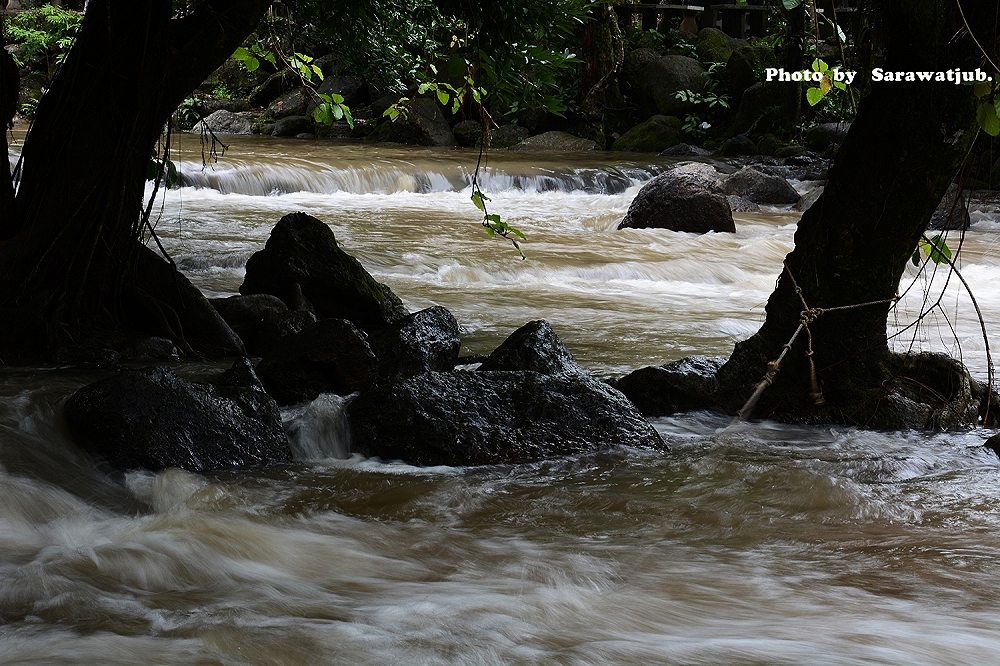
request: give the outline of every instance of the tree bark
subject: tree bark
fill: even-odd
[[[959,168],[977,132],[974,98],[970,87],[951,83],[881,83],[873,84],[835,160],[823,196],[804,213],[796,231],[794,250],[785,258],[785,267],[767,304],[765,322],[754,336],[736,345],[730,360],[719,370],[722,403],[733,412],[744,404],[800,325],[803,306],[794,284],[811,309],[873,304],[822,314],[809,325],[815,371],[824,404],[814,401],[807,331],[801,332],[782,364],[772,386],[763,393],[752,414],[759,416],[863,423],[876,407],[883,386],[897,370],[886,337],[887,317],[903,271],[933,212]],[[909,2],[884,2],[888,41],[884,69],[892,71],[937,71],[959,67],[970,71],[983,64],[983,54],[968,36],[952,0]],[[965,2],[965,13],[973,26],[993,26],[993,12],[985,2]],[[980,42],[994,47],[996,39],[991,28],[989,35],[978,35]]]
[[[67,330],[91,325],[116,326],[135,308],[124,307],[129,293],[163,293],[162,285],[149,289],[134,282],[138,260],[142,202],[147,168],[154,146],[177,104],[236,49],[267,9],[271,0],[205,0],[184,18],[171,19],[171,0],[90,0],[78,38],[48,93],[40,101],[32,131],[24,142],[22,176],[14,203],[14,212],[0,239],[0,259],[5,275],[0,305],[7,313],[26,311]],[[189,290],[178,289],[173,303],[160,303],[152,307],[171,310],[188,300]],[[161,275],[155,269],[144,274]]]

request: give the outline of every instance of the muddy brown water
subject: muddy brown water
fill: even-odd
[[[58,419],[60,402],[83,380],[76,371],[58,368],[0,373],[0,663],[35,664],[676,663],[680,664],[991,663],[999,652],[1000,461],[980,448],[984,431],[941,434],[796,427],[767,422],[733,425],[725,418],[696,412],[653,421],[674,451],[666,456],[624,448],[530,465],[477,468],[423,468],[350,456],[341,399],[327,396],[284,412],[297,462],[262,472],[202,476],[183,472],[109,474],[71,447]],[[737,216],[738,234],[697,235],[614,229],[641,183],[665,167],[662,161],[621,155],[491,156],[484,183],[495,210],[527,233],[526,260],[479,229],[466,185],[475,163],[474,153],[238,139],[215,169],[201,170],[198,144],[184,136],[179,157],[187,186],[168,193],[156,228],[179,265],[211,296],[236,292],[247,256],[260,247],[280,215],[300,209],[323,219],[377,278],[389,284],[412,310],[439,303],[456,312],[470,352],[487,351],[527,319],[547,318],[582,363],[601,377],[695,353],[720,356],[756,329],[798,216],[787,209]],[[896,346],[959,352],[979,376],[985,376],[985,349],[967,298],[952,280],[937,312],[917,331],[896,338]],[[961,265],[993,331],[1000,322],[996,214],[975,210]],[[904,279],[916,284],[891,320],[904,326],[944,281],[911,268]]]

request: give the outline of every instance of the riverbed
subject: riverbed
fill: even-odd
[[[1000,460],[980,446],[988,431],[880,433],[842,427],[808,428],[690,413],[652,421],[673,450],[667,455],[626,448],[521,466],[422,468],[349,456],[339,400],[328,397],[285,411],[297,462],[264,472],[197,475],[175,470],[118,475],[98,467],[69,443],[58,418],[60,403],[83,380],[72,368],[0,373],[0,663],[38,664],[731,663],[751,664],[988,663],[1000,650],[995,618],[1000,596]],[[777,208],[736,216],[737,233],[697,235],[651,230],[614,230],[641,184],[669,165],[663,158],[628,155],[490,155],[481,176],[492,210],[527,234],[523,261],[511,245],[485,236],[467,186],[477,162],[473,152],[234,138],[219,163],[203,168],[197,139],[183,136],[176,156],[186,186],[168,191],[155,216],[157,233],[179,266],[210,296],[236,293],[247,261],[283,214],[302,210],[329,223],[341,244],[415,310],[437,304],[452,309],[463,328],[463,353],[487,352],[526,320],[547,318],[581,364],[602,378],[695,354],[723,356],[758,327],[799,213]],[[889,321],[900,331],[945,289],[939,308],[893,340],[896,349],[928,349],[960,355],[978,377],[986,379],[986,354],[978,320],[959,281],[909,266],[901,289],[913,284]],[[961,266],[991,331],[1000,326],[996,214],[977,209],[963,243]]]

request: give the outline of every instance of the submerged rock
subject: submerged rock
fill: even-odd
[[[387,286],[376,281],[357,260],[340,248],[332,230],[321,221],[304,213],[294,213],[284,216],[273,229],[264,249],[251,256],[247,263],[245,280],[240,288],[240,294],[273,294],[291,308],[312,310],[319,319],[332,318],[349,320],[362,328],[383,326],[400,320],[408,314],[401,301]]]
[[[619,392],[599,381],[574,375],[546,375],[535,372],[495,371],[426,373],[363,393],[347,406],[354,452],[390,459],[400,459],[415,465],[476,465],[526,462],[624,445],[667,450],[657,432]]]
[[[650,366],[638,369],[610,383],[619,390],[646,416],[662,416],[685,410],[702,409],[712,409],[718,385],[715,375],[726,359],[696,356],[684,358],[661,366]]]
[[[281,345],[259,363],[257,370],[264,385],[280,404],[292,404],[313,399],[323,392],[346,395],[369,387],[376,379],[376,358],[370,347],[366,336],[350,322],[342,319],[320,320],[301,332],[284,339]]]
[[[276,403],[267,394],[246,359],[240,359],[232,371],[221,376],[218,386],[193,383],[177,377],[170,369],[158,368],[125,371],[79,389],[65,404],[64,415],[73,438],[85,449],[104,458],[115,467],[124,470],[139,468],[154,470],[176,467],[195,472],[219,469],[267,465],[288,461],[291,455]]]

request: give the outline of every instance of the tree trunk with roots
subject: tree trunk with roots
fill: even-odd
[[[970,86],[951,83],[874,83],[834,161],[824,193],[803,215],[774,291],[766,305],[766,320],[756,335],[736,345],[730,360],[718,372],[723,405],[734,412],[746,403],[766,375],[774,381],[747,410],[754,416],[894,426],[892,411],[915,395],[888,396],[888,388],[908,373],[914,384],[946,394],[949,373],[921,367],[888,351],[886,323],[904,269],[941,198],[958,171],[977,132],[976,103]],[[885,71],[927,71],[988,69],[985,55],[968,32],[969,24],[995,63],[995,3],[963,1],[964,20],[953,0],[884,3],[880,11],[887,41]],[[806,314],[808,329],[801,330],[778,369],[775,363],[803,320],[804,306],[828,310]]]
[[[6,323],[0,338],[0,358],[7,362],[49,359],[70,345],[125,332],[171,337],[185,351],[207,355],[239,351],[243,345],[198,292],[170,264],[140,244],[143,196],[147,169],[155,143],[179,102],[230,56],[261,19],[271,0],[205,0],[183,18],[172,18],[171,0],[90,0],[78,38],[50,89],[38,106],[33,127],[22,148],[23,167],[11,214],[0,217],[0,310]]]

